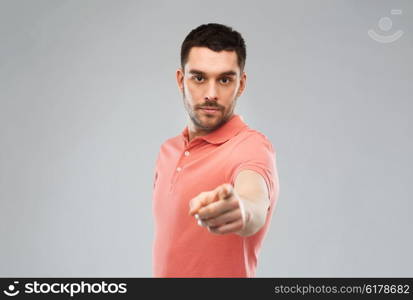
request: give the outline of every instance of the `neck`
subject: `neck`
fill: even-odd
[[[191,118],[188,119],[188,140],[190,141],[195,138],[199,136],[203,136],[208,134],[212,132],[220,127],[226,123],[234,114],[233,113],[229,115],[228,115],[220,125],[220,126],[211,130],[202,129],[195,125]]]
[[[189,141],[190,141],[195,138],[199,136],[203,136],[206,135],[212,131],[209,131],[201,129],[198,127],[190,120],[188,124],[188,135]]]

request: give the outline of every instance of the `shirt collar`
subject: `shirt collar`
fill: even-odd
[[[230,139],[240,132],[244,128],[248,126],[243,120],[242,116],[237,114],[233,114],[227,122],[226,122],[217,129],[203,136],[199,136],[195,138],[191,141],[198,139],[202,139],[209,143],[214,144],[218,144],[223,143]],[[188,132],[188,127],[187,125],[181,133],[181,136],[184,140],[187,145],[189,137]]]

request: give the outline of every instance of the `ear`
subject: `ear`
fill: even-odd
[[[182,94],[183,92],[183,87],[184,73],[182,69],[183,68],[178,68],[176,71],[176,78],[178,86],[179,89]]]
[[[239,90],[238,88],[237,97],[238,97],[242,94],[245,89],[246,85],[246,74],[244,71],[241,76]]]

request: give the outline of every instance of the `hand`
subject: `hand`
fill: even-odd
[[[206,192],[202,192],[190,201],[190,206],[189,215],[193,216],[198,220],[198,225],[206,227],[211,233],[220,234],[236,233],[239,234],[244,230],[250,218],[250,213],[245,210],[245,206],[242,199],[236,194],[231,184],[222,184],[213,190]]]

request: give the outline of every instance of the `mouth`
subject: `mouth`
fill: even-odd
[[[213,107],[201,107],[200,109],[206,113],[213,114],[215,114],[219,112],[220,110],[220,109]]]

